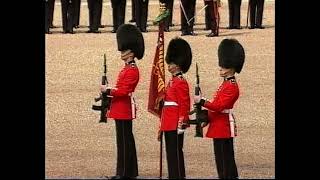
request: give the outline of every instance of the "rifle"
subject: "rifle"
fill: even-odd
[[[109,111],[111,102],[111,97],[109,97],[108,98],[107,93],[101,93],[99,97],[93,99],[97,102],[101,100],[101,106],[92,105],[92,109],[94,110],[101,111],[100,115],[100,119],[99,123],[103,123],[101,122],[107,123],[107,120],[106,113],[108,109]],[[108,82],[106,74],[107,70],[106,63],[106,56],[104,53],[104,75],[102,77],[102,85],[108,85]]]
[[[206,110],[202,110],[201,106],[199,103],[195,103],[193,106],[193,109],[190,113],[189,111],[189,115],[191,115],[195,113],[196,118],[188,120],[188,124],[192,125],[196,125],[195,130],[196,128],[196,132],[195,137],[203,137],[203,130],[201,126],[201,125],[203,122],[207,123],[208,121],[208,111]],[[196,62],[196,82],[195,91],[195,95],[200,95],[200,90],[201,92],[200,85],[200,81],[199,79],[198,66]]]

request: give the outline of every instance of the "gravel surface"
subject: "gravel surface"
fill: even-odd
[[[119,70],[123,65],[117,50],[115,34],[110,33],[112,21],[110,5],[104,5],[103,10],[102,24],[107,25],[100,34],[87,34],[88,16],[87,6],[81,6],[80,28],[75,30],[76,34],[61,34],[61,5],[55,5],[54,24],[59,27],[52,30],[54,34],[46,35],[46,66],[45,70],[46,82],[46,144],[45,177],[50,178],[64,178],[68,177],[97,178],[114,175],[116,163],[115,124],[112,119],[106,124],[99,124],[99,113],[90,109],[94,102],[93,98],[98,95],[103,67],[103,53],[107,54],[108,77],[110,84],[114,84]],[[190,94],[194,93],[195,73],[195,62],[198,62],[200,70],[200,81],[203,95],[210,98],[221,82],[218,72],[217,46],[225,38],[237,38],[245,48],[246,56],[246,61],[241,74],[237,76],[241,92],[240,97],[234,109],[237,120],[238,136],[235,140],[235,156],[240,178],[274,178],[275,174],[275,62],[275,21],[274,2],[266,0],[263,23],[267,29],[254,29],[228,30],[228,8],[225,2],[220,10],[221,22],[220,37],[209,38],[205,36],[210,31],[204,31],[204,11],[200,12],[196,19],[195,31],[199,36],[182,36],[190,43],[193,53],[193,63],[188,73],[185,75],[190,84]],[[144,59],[137,62],[141,74],[140,81],[136,89],[135,95],[138,106],[138,117],[133,124],[133,128],[138,156],[139,175],[145,177],[155,177],[159,175],[159,143],[156,139],[159,119],[147,112],[148,92],[151,68],[155,52],[157,37],[157,27],[151,25],[151,21],[158,13],[158,4],[149,6],[149,33],[143,33],[146,46]],[[205,139],[194,138],[195,131],[193,126],[185,133],[184,152],[187,177],[218,177],[214,161],[212,139],[204,138]],[[171,32],[165,33],[165,48],[172,37],[180,36],[180,13],[179,6],[175,4],[173,23],[177,25],[173,27]],[[242,27],[246,24],[247,3],[243,2],[241,16]],[[165,157],[163,163],[163,176],[167,177],[167,166]],[[126,21],[131,19],[131,8],[127,6]],[[203,8],[203,1],[198,1],[197,10]],[[166,73],[167,79],[170,73]]]

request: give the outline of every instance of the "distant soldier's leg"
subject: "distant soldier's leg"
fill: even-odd
[[[55,27],[53,25],[54,11],[55,4],[55,0],[48,0],[49,10],[49,27],[51,28]]]
[[[256,25],[256,0],[250,0],[250,28],[254,28]]]
[[[258,0],[257,3],[257,15],[256,24],[258,28],[263,28],[262,25],[263,14],[264,6],[264,0]]]
[[[126,0],[120,0],[119,13],[119,19],[118,26],[122,25],[123,23],[124,25],[125,20],[125,16],[126,4]]]
[[[140,29],[141,31],[141,22],[142,24],[141,19],[141,15],[142,5],[142,1],[140,0],[135,0],[135,5],[136,5],[135,9],[136,23],[136,24],[139,30]]]
[[[45,33],[49,33],[49,7],[48,2],[45,2]]]
[[[235,0],[234,14],[234,18],[233,23],[234,21],[234,26],[237,30],[238,29],[241,27],[240,19],[241,19],[240,13],[241,7],[241,1],[243,0]]]
[[[98,28],[101,27],[102,23],[101,24],[102,12],[103,4],[103,0],[97,0],[97,17],[98,21],[97,19],[98,27]]]
[[[211,1],[204,1],[204,5],[208,5],[207,6],[205,9],[205,30],[207,30],[211,29],[211,10],[209,5]]]
[[[89,28],[90,30],[88,31],[92,31],[93,27],[93,1],[95,0],[87,0],[89,13]]]
[[[135,6],[135,0],[131,0],[132,8],[131,7],[132,11],[131,16],[132,16],[131,20],[128,22],[135,22],[136,21],[135,12],[135,8],[136,4]]]
[[[142,3],[142,15],[141,26],[141,30],[142,32],[146,32],[147,31],[146,28],[147,24],[148,12],[148,8],[149,0],[146,0],[146,1]]]
[[[71,1],[68,1],[67,8],[67,30],[69,33],[73,33],[73,29],[74,17],[74,12],[75,11],[74,7],[75,9],[74,5],[74,1],[70,2]]]
[[[229,27],[230,29],[234,28],[234,21],[233,23],[234,17],[234,0],[228,0],[229,15]]]
[[[174,0],[168,0],[168,7],[167,7],[170,11],[170,16],[169,14],[168,20],[169,26],[173,26],[172,20],[173,14],[173,10]]]
[[[66,33],[68,31],[67,26],[67,10],[68,0],[61,0],[61,6],[62,14],[62,18],[63,32]]]

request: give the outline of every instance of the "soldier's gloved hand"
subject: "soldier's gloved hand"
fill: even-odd
[[[181,117],[178,122],[177,134],[183,134],[185,131],[185,126],[183,125],[185,125],[182,120]]]
[[[100,85],[100,91],[103,93],[107,93],[109,96],[111,89],[111,87],[107,87],[107,85]]]
[[[194,98],[194,103],[199,103],[201,99],[201,92],[199,95],[195,95]]]

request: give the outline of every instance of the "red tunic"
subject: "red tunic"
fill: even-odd
[[[134,64],[128,64],[120,71],[115,88],[112,88],[110,92],[110,96],[112,96],[111,104],[110,109],[107,113],[107,117],[115,119],[120,119],[131,120],[136,118],[136,108],[134,100],[132,94],[134,91],[138,83],[139,79],[139,71],[136,65]]]
[[[179,76],[174,76],[169,82],[166,88],[165,93],[164,101],[164,105],[162,109],[161,120],[161,125],[160,130],[163,131],[169,131],[176,130],[178,125],[179,118],[183,119],[183,122],[187,123],[188,119],[189,119],[188,114],[190,110],[190,102],[189,87],[187,82],[183,77],[182,75],[177,75]]]
[[[228,113],[222,112],[225,110],[232,109],[239,96],[239,89],[235,79],[230,79],[232,80],[225,80],[221,85],[215,94],[213,95],[213,99],[204,103],[204,107],[208,109],[208,113],[209,125],[206,137],[213,138],[230,138],[231,136],[229,117]]]

